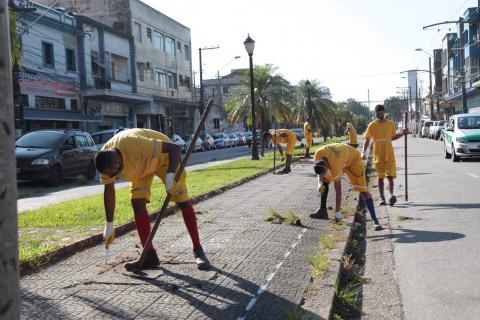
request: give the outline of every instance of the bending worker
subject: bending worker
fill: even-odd
[[[335,220],[339,222],[343,217],[341,210],[342,188],[341,179],[344,173],[346,173],[352,186],[352,190],[360,192],[360,197],[365,201],[372,220],[376,227],[375,230],[383,230],[376,216],[373,201],[366,182],[364,166],[361,157],[360,152],[356,149],[348,145],[339,143],[335,143],[324,146],[317,150],[314,157],[314,172],[318,175],[319,191],[322,189],[322,184],[326,181],[333,181],[336,194],[335,211],[336,209]],[[325,209],[324,216],[319,216],[319,218],[328,219]]]
[[[134,213],[135,223],[142,246],[144,246],[150,234],[150,221],[146,206],[150,201],[152,182],[155,176],[159,176],[165,185],[166,191],[172,195],[171,199],[181,209],[184,221],[193,245],[193,252],[198,269],[204,269],[209,266],[209,262],[201,246],[194,209],[190,202],[186,186],[186,173],[184,172],[179,181],[175,182],[175,171],[180,165],[181,149],[166,136],[156,131],[145,129],[131,129],[120,132],[108,141],[95,157],[95,166],[101,174],[101,182],[104,186],[104,201],[106,217],[106,223],[104,235],[106,245],[112,243],[115,236],[113,224],[115,205],[115,192],[114,181],[118,178],[131,182],[131,203]],[[138,265],[138,261],[128,263],[124,266],[128,270],[135,269],[144,269],[158,266],[160,262],[153,245],[148,248],[148,253],[143,265]]]
[[[345,123],[344,126],[345,130],[345,134],[348,135],[349,141],[348,139],[348,144],[353,147],[356,148],[358,147],[357,133],[352,123]]]
[[[306,142],[305,157],[305,158],[310,159],[311,157],[309,152],[311,147],[312,147],[313,141],[313,136],[311,127],[308,121],[306,121],[304,125],[304,134]]]
[[[280,143],[286,144],[286,161],[285,168],[281,171],[278,172],[278,174],[287,174],[291,172],[291,165],[295,151],[295,146],[297,139],[295,133],[287,129],[279,129],[271,131],[272,133],[268,132],[268,131],[264,133],[263,138],[266,140],[271,139],[274,144],[278,147],[281,157],[281,161],[285,160],[282,147],[281,147]]]

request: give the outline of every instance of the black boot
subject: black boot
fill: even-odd
[[[290,173],[291,171],[290,169],[284,168],[284,169],[278,172],[277,174],[281,175]]]
[[[196,264],[198,269],[200,270],[204,270],[210,267],[210,263],[204,252],[202,246],[198,247],[193,250]]]
[[[139,264],[139,259],[135,261],[126,263],[125,264],[124,266],[127,271],[129,271],[147,269],[158,267],[160,263],[160,261],[156,252],[157,251],[151,250],[153,251],[148,251],[144,261],[142,265]]]
[[[328,220],[328,213],[327,208],[319,208],[315,213],[310,215],[310,218],[315,219],[324,219]]]

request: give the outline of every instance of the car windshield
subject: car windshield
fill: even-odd
[[[446,124],[446,121],[439,121],[439,124],[437,125],[442,126]]]
[[[425,122],[424,126],[426,127],[430,127],[432,124],[432,122]]]
[[[55,148],[63,137],[63,133],[59,132],[32,132],[26,134],[19,138],[16,142],[16,147],[31,148],[38,148],[51,149]]]
[[[462,117],[458,118],[458,128],[461,129],[480,129],[480,116],[468,116],[466,117]]]
[[[223,134],[219,133],[218,134],[214,134],[213,137],[215,139],[219,139],[223,138]]]

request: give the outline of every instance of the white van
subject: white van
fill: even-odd
[[[451,117],[450,118],[448,125],[444,133],[444,142],[445,158],[450,159],[451,157],[454,162],[458,162],[461,157],[480,157],[480,114],[459,114]]]

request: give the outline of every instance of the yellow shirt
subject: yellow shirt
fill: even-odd
[[[395,158],[392,143],[392,139],[396,134],[396,130],[395,125],[392,121],[388,120],[382,123],[381,121],[375,120],[370,123],[365,134],[365,139],[373,139],[373,144],[374,162],[376,163],[386,161],[391,161],[395,160]]]
[[[103,184],[109,184],[114,182],[117,177],[127,181],[134,181],[153,174],[157,171],[160,165],[168,165],[168,154],[162,154],[162,141],[172,142],[167,136],[159,132],[153,130],[136,128],[123,131],[117,134],[113,137],[103,146],[102,150],[119,150],[123,159],[123,170],[117,176],[112,178],[102,174],[99,181]]]
[[[333,181],[340,181],[344,172],[344,168],[346,168],[360,159],[360,154],[358,150],[348,145],[339,143],[333,143],[320,148],[315,152],[314,159],[315,162],[322,160],[323,157],[327,158],[328,162],[328,167],[329,171],[326,175],[328,180],[332,180],[329,177],[330,175],[333,179]]]
[[[354,124],[348,123],[347,122],[347,126],[349,138],[349,143],[352,144],[358,144],[357,135],[357,133],[353,125]]]
[[[287,129],[277,129],[272,132],[272,142],[276,144],[278,147],[278,144],[282,143],[284,144],[291,145],[295,146],[297,139],[295,133]],[[287,138],[280,137],[280,133],[281,134],[283,133],[287,134]],[[278,141],[277,143],[277,139],[278,137]]]
[[[305,138],[310,139],[312,138],[312,133],[310,124],[307,122],[305,122],[304,127],[304,132]]]

